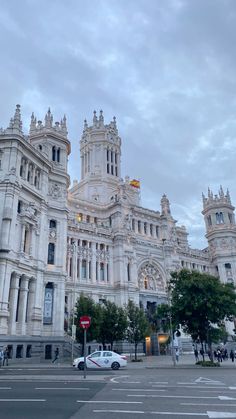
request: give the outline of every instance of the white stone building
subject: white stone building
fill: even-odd
[[[164,194],[161,200],[159,212],[140,207],[140,182],[121,177],[121,143],[115,119],[105,126],[102,111],[98,118],[95,111],[91,127],[85,122],[80,144],[81,170],[81,181],[74,181],[70,190],[67,167],[70,145],[67,135],[66,118],[54,123],[50,109],[46,114],[44,124],[32,115],[29,135],[23,135],[19,104],[7,129],[0,131],[0,346],[9,345],[12,358],[28,358],[33,357],[50,358],[55,347],[59,347],[62,354],[67,344],[66,331],[76,299],[81,292],[92,297],[97,302],[108,299],[122,306],[131,299],[145,308],[166,301],[166,282],[170,272],[183,267],[219,275],[223,282],[236,281],[236,231],[233,207],[228,193],[224,194],[222,187],[215,197],[209,189],[207,198],[203,196],[203,210],[209,247],[203,250],[192,250],[188,244],[185,226],[179,226],[171,214],[169,199]]]

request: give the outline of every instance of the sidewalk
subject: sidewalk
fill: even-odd
[[[176,362],[175,367],[174,365],[172,357],[168,355],[155,356],[151,356],[141,357],[142,361],[140,362],[132,362],[128,356],[128,364],[127,368],[130,369],[155,368],[208,368],[195,365],[195,358],[193,354],[184,354],[179,357],[179,362]],[[1,367],[0,372],[2,368],[7,369],[7,368],[20,369],[63,369],[72,367],[71,361],[64,362],[60,362],[57,364],[52,364],[52,362],[32,363],[28,363],[18,362],[9,360],[9,366]],[[220,368],[236,368],[236,360],[234,363],[229,359],[224,361],[220,364]],[[205,359],[208,360],[208,358]]]

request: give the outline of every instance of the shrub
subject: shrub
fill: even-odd
[[[205,367],[220,367],[220,363],[219,362],[207,361],[199,361],[195,363],[197,364],[195,365],[199,365]]]

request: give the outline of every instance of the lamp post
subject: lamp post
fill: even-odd
[[[71,334],[72,340],[71,355],[72,359],[72,363],[73,363],[74,355],[74,343],[76,338],[76,334],[75,315],[75,296],[76,276],[76,263],[77,247],[75,242],[73,242],[72,246],[72,280],[73,284],[72,289],[72,336]]]
[[[172,357],[173,365],[176,366],[176,359],[174,350],[174,346],[173,329],[172,321],[171,304],[170,297],[169,280],[167,271],[166,267],[165,254],[165,243],[166,239],[164,238],[163,237],[162,242],[163,258],[164,270],[166,278],[166,284],[167,300],[170,311],[169,316],[169,322],[170,334],[171,352]]]

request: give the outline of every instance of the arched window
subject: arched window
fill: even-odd
[[[60,148],[58,148],[57,151],[57,162],[60,162]]]

